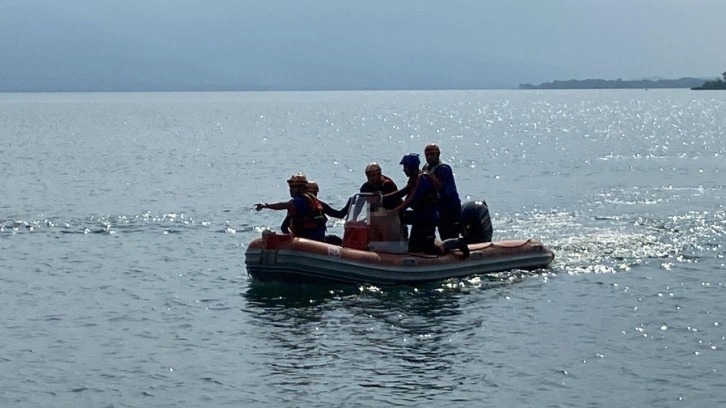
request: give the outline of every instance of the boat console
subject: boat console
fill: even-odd
[[[400,218],[395,212],[383,208],[381,204],[382,198],[381,193],[359,193],[354,196],[345,219],[343,247],[370,251],[394,253],[406,253],[408,249],[407,241],[402,233]]]

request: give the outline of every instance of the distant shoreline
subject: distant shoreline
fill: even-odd
[[[519,85],[519,89],[529,90],[540,89],[691,89],[702,85],[706,80],[701,78],[685,77],[678,79],[664,79],[652,80],[648,79],[640,80],[624,80],[620,79],[612,80],[599,79],[571,80],[557,80],[536,85],[527,83]]]
[[[459,88],[454,87],[450,88],[440,88],[436,87],[426,88],[332,88],[308,88],[302,87],[298,88],[274,87],[265,88],[261,87],[238,88],[230,87],[211,87],[207,88],[203,87],[170,87],[130,88],[126,89],[120,88],[100,88],[96,89],[86,88],[80,88],[72,89],[68,88],[42,89],[10,88],[0,89],[0,93],[26,93],[30,94],[35,93],[162,93],[185,92],[395,92],[399,91],[404,92],[410,91],[415,92],[461,91],[502,90],[517,90],[515,86],[503,87]]]
[[[519,87],[443,88],[434,87],[428,88],[342,88],[270,87],[235,87],[213,86],[205,87],[201,86],[179,87],[167,86],[153,87],[133,87],[66,88],[62,87],[54,88],[26,88],[22,87],[0,88],[0,94],[7,94],[14,93],[18,94],[61,93],[132,93],[219,92],[424,92],[459,91],[536,90],[577,90],[600,89],[680,89],[703,90],[724,89],[726,88],[714,87],[713,83],[698,78],[683,78],[674,80],[635,80],[631,81],[594,79],[561,81],[557,80],[536,85],[530,84],[519,84]],[[715,85],[724,84],[723,81]]]
[[[604,88],[528,88],[499,87],[495,88],[431,88],[409,89],[398,88],[380,89],[278,89],[196,89],[147,89],[149,90],[137,89],[128,90],[120,89],[107,89],[91,90],[87,89],[71,90],[4,90],[0,89],[0,94],[61,94],[86,93],[90,94],[97,93],[208,93],[238,92],[261,93],[268,93],[300,92],[298,93],[315,92],[436,92],[459,91],[463,92],[472,91],[518,91],[531,89],[536,90],[584,90],[609,89],[613,90],[622,89],[638,89],[641,87],[624,87],[618,88],[614,87]],[[651,87],[662,89],[689,89],[684,87]]]

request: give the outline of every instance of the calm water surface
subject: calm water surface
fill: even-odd
[[[0,94],[0,407],[346,406],[719,407],[726,403],[726,94],[714,92],[618,90],[610,91],[336,92],[296,93]],[[400,186],[406,181],[398,163],[403,153],[419,152],[431,141],[442,145],[442,157],[454,167],[460,193],[467,199],[486,198],[494,214],[495,239],[539,237],[558,253],[551,268],[533,273],[518,271],[412,287],[297,286],[251,282],[244,268],[244,248],[263,228],[279,226],[283,214],[251,209],[255,202],[285,200],[289,175],[300,170],[321,184],[321,198],[338,207],[364,182],[363,167],[375,159]],[[329,230],[342,234],[342,224],[330,221]]]

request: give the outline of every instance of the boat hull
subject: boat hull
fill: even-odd
[[[421,254],[397,254],[357,250],[285,235],[279,235],[272,233],[252,241],[245,252],[245,265],[250,276],[260,281],[280,281],[310,283],[333,283],[382,285],[417,284],[447,279],[486,274],[516,269],[537,269],[547,267],[554,258],[554,253],[537,240],[518,240],[470,245],[470,256],[466,259],[458,251],[442,256],[429,256]]]

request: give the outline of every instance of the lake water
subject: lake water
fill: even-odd
[[[726,93],[679,90],[611,90],[607,91],[464,91],[436,92],[197,93],[0,94],[0,406],[10,407],[425,406],[470,407],[718,407],[726,401]],[[286,178],[300,170],[321,184],[320,197],[337,208],[365,181],[363,169],[369,161],[380,161],[384,172],[402,186],[406,179],[397,162],[404,153],[419,152],[431,141],[441,145],[443,159],[452,165],[463,199],[486,199],[492,211],[496,239],[537,237],[558,253],[550,268],[532,273],[517,271],[414,287],[299,286],[251,282],[244,267],[245,246],[266,227],[277,228],[284,214],[272,211],[254,212],[253,203],[288,199]],[[342,224],[330,221],[329,231],[342,235]]]

